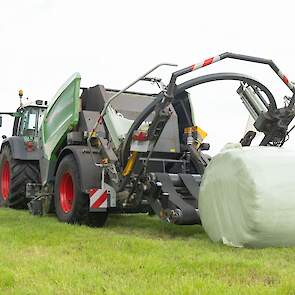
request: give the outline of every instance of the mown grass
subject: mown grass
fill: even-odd
[[[53,217],[33,217],[27,212],[0,208],[0,294],[168,294],[295,294],[295,248],[265,249],[236,249],[217,244],[213,244],[199,226],[190,226],[182,227],[162,223],[157,218],[144,215],[118,215],[110,217],[105,228],[97,229],[80,226],[74,226],[60,223]]]

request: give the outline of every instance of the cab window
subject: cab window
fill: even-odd
[[[19,132],[19,136],[28,137],[26,138],[32,139],[37,135],[36,130],[37,132],[37,123],[38,113],[38,109],[34,108],[27,108],[29,109],[25,109],[21,119]]]

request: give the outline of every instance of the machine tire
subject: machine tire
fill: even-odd
[[[89,213],[89,196],[81,190],[81,184],[78,166],[73,155],[67,155],[62,160],[57,170],[54,193],[55,210],[59,221],[74,224],[85,224],[91,226],[100,227],[104,225],[107,218],[107,212]]]
[[[0,161],[0,205],[17,209],[22,209],[27,208],[26,189],[26,183],[35,183],[39,182],[40,175],[38,166],[36,161],[26,161],[13,159],[9,146],[5,146],[1,152]]]

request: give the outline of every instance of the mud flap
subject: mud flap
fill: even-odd
[[[108,208],[112,207],[116,207],[116,193],[113,187],[105,183],[104,182],[103,188],[94,188],[89,191],[89,196],[90,200],[89,205],[89,211],[92,212],[103,212],[107,211]]]

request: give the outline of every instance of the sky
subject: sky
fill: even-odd
[[[23,89],[25,98],[50,100],[58,89],[69,76],[75,72],[80,72],[82,77],[81,86],[90,86],[102,84],[110,88],[121,89],[156,64],[160,62],[170,62],[178,64],[180,68],[227,51],[273,59],[290,80],[295,79],[295,65],[294,18],[293,13],[295,6],[294,1],[208,1],[163,1],[159,0],[137,1],[46,0],[0,0],[0,81],[1,111],[14,111],[19,103],[18,90]],[[248,113],[236,93],[239,83],[226,81],[212,83],[190,89],[197,124],[209,133],[206,141],[211,143],[211,153],[216,153],[226,142],[238,142],[243,135],[248,117]],[[187,79],[214,72],[235,72],[249,74],[264,83],[273,93],[279,104],[282,104],[284,95],[290,95],[290,91],[267,66],[237,61],[226,60],[197,71],[185,77]],[[167,82],[174,68],[165,67],[153,74]],[[3,125],[0,131],[0,135],[11,135],[11,118],[3,117]],[[156,86],[144,84],[132,89],[150,92],[158,91]],[[295,148],[295,131],[289,142],[287,146]]]

